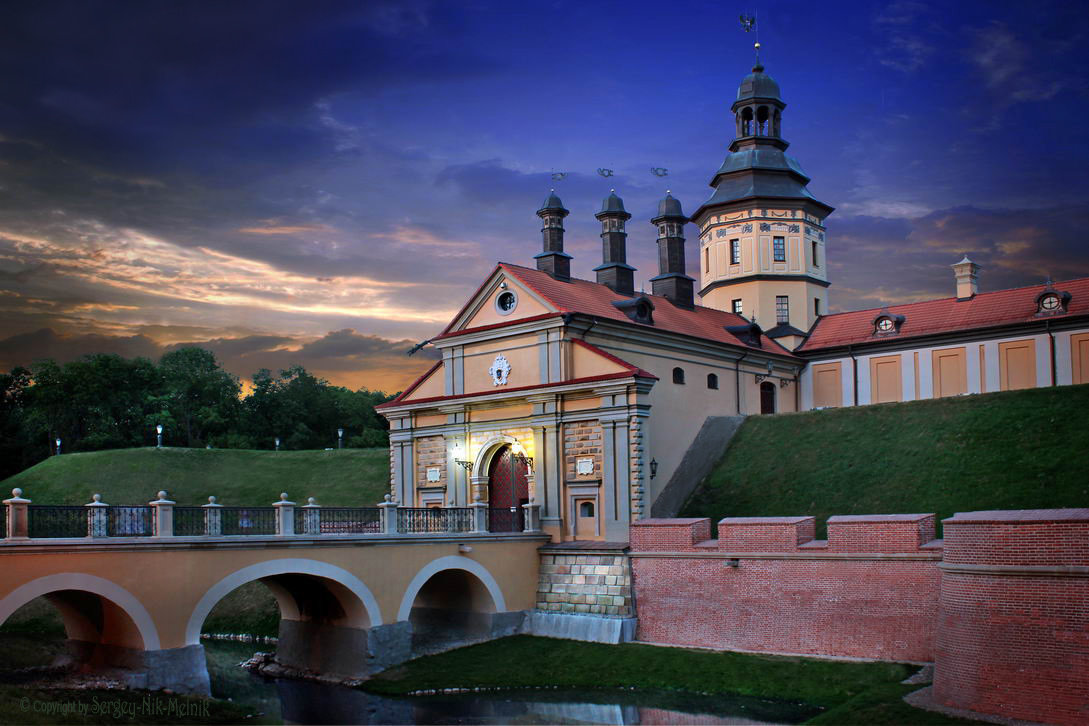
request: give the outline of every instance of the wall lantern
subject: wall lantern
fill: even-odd
[[[525,455],[525,452],[521,442],[516,440],[512,446],[512,454],[515,460],[519,462],[519,463],[532,469],[533,465],[533,457],[529,457]]]
[[[460,458],[462,454],[462,445],[458,443],[453,444],[454,463],[464,468],[467,472],[471,470],[473,465],[473,461]]]
[[[658,466],[658,462],[653,457],[650,463],[650,478],[653,479],[656,477]]]
[[[755,374],[755,382],[760,383],[773,375],[773,365],[770,359],[767,363],[766,370],[767,370],[766,374]]]

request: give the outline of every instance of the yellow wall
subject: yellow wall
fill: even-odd
[[[870,371],[871,401],[875,403],[898,402],[902,400],[901,359],[899,355],[876,357],[870,359]]]
[[[776,296],[783,295],[789,297],[789,316],[791,325],[806,332],[816,320],[813,314],[813,297],[821,298],[822,310],[827,311],[827,288],[801,280],[784,281],[751,281],[715,288],[702,297],[702,305],[732,312],[732,300],[740,298],[743,302],[743,315],[750,319],[755,312],[758,324],[765,330],[775,327],[777,323],[775,303]]]
[[[517,294],[518,300],[516,308],[507,315],[502,315],[496,310],[495,299],[504,291],[496,287],[487,296],[483,298],[477,310],[471,314],[466,323],[458,328],[473,328],[482,326],[509,322],[520,319],[548,313],[553,311],[540,303],[518,282],[508,277],[502,277],[502,281],[507,282],[509,288]]]
[[[1035,345],[1033,340],[1023,340],[1010,342],[1000,343],[998,347],[999,355],[1001,390],[1012,390],[1036,387],[1036,374]]]
[[[935,398],[962,394],[967,392],[966,352],[964,347],[958,348],[936,350],[932,351],[933,371],[933,394]]]
[[[444,387],[444,369],[441,363],[405,400],[412,400],[423,399],[443,396],[445,392]]]
[[[501,392],[506,389],[540,384],[541,378],[538,340],[536,334],[510,337],[466,347],[464,362],[464,392],[469,393],[488,391]],[[494,385],[489,369],[500,352],[504,355],[511,367],[507,382],[503,387]]]

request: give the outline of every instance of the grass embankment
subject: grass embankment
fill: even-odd
[[[803,702],[827,709],[812,723],[923,724],[971,723],[916,709],[901,701],[903,695],[920,687],[899,685],[918,668],[914,666],[891,663],[862,663],[669,648],[637,644],[608,645],[526,636],[515,636],[418,659],[380,674],[363,684],[367,691],[389,695],[401,695],[420,690],[452,688],[512,689],[557,686],[563,689],[605,689],[628,688],[696,694],[735,695]]]
[[[1089,384],[893,404],[876,405],[771,416],[754,416],[746,420],[715,468],[680,511],[682,516],[710,516],[713,522],[728,516],[782,516],[815,515],[820,538],[828,515],[936,512],[939,521],[955,512],[996,509],[1029,509],[1089,506],[1089,426],[1085,426],[1089,402]]]
[[[3,492],[19,486],[35,504],[74,505],[86,504],[96,492],[109,504],[145,504],[164,488],[179,505],[202,505],[214,494],[221,504],[263,506],[278,500],[281,492],[287,492],[293,501],[304,504],[310,495],[325,506],[373,506],[381,501],[389,486],[389,457],[387,449],[350,449],[327,451],[300,451],[212,450],[163,447],[115,450],[57,455],[2,482]]]

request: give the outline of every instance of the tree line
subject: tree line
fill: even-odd
[[[0,374],[0,479],[9,476],[56,453],[56,439],[60,438],[62,453],[156,445],[156,427],[161,425],[164,445],[205,448],[274,449],[277,437],[283,450],[319,449],[338,446],[338,429],[344,429],[344,447],[384,447],[388,445],[388,423],[374,408],[394,396],[365,389],[355,391],[332,385],[297,366],[275,373],[263,368],[253,375],[249,392],[244,397],[239,379],[222,368],[211,351],[189,346],[164,354],[157,363],[145,358],[127,359],[113,354],[94,354],[63,364],[48,359]]]

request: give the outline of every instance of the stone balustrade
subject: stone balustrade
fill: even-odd
[[[514,530],[490,531],[487,504],[477,502],[467,507],[446,507],[426,508],[406,507],[386,496],[384,501],[373,507],[323,507],[311,496],[303,507],[290,500],[287,493],[282,493],[279,500],[267,506],[224,506],[213,496],[202,506],[180,506],[162,491],[146,505],[109,505],[97,492],[88,504],[81,506],[36,505],[16,487],[11,498],[2,501],[7,511],[2,542],[15,542],[33,539],[143,537],[153,540],[177,537],[225,537],[255,535],[286,537],[347,535],[508,534],[539,534],[539,504],[524,504],[523,524]]]

